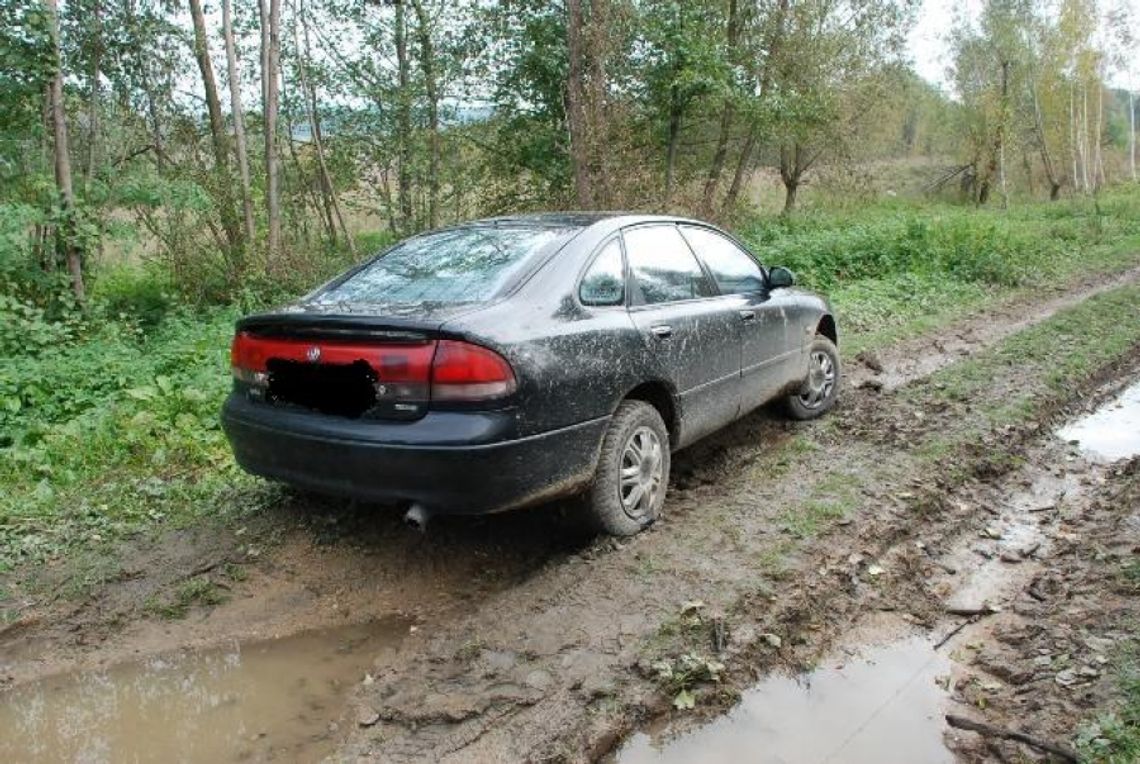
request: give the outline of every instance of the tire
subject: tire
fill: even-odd
[[[834,343],[824,335],[816,335],[809,349],[809,375],[801,389],[784,399],[784,407],[790,417],[799,420],[810,420],[821,416],[833,408],[837,400],[842,380],[842,372],[838,351]]]
[[[668,432],[658,411],[649,403],[628,399],[620,404],[610,423],[603,441],[598,465],[592,485],[587,494],[589,513],[595,530],[616,536],[632,536],[656,521],[661,513],[667,490],[671,463]]]

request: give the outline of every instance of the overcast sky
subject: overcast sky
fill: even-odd
[[[960,7],[970,14],[977,14],[981,6],[980,0],[924,0],[916,24],[909,37],[909,51],[918,73],[927,80],[940,85],[948,91],[946,71],[948,63],[948,49],[944,38],[953,24],[955,9]],[[1140,40],[1140,0],[1102,0],[1101,7],[1106,8],[1122,2],[1131,7],[1131,18]],[[1117,87],[1127,87],[1127,77],[1122,71],[1110,72],[1108,79],[1110,84]],[[1132,54],[1133,65],[1138,86],[1140,84],[1140,43]]]

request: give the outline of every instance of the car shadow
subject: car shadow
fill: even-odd
[[[392,544],[425,552],[472,555],[502,561],[525,559],[543,561],[554,555],[575,553],[590,545],[595,539],[581,498],[561,499],[525,509],[482,515],[434,515],[423,533],[405,524],[401,507],[351,501],[285,489],[278,511],[291,518],[313,542],[320,545],[341,544],[376,550]],[[674,455],[670,490],[682,490],[724,479],[728,472],[790,436],[797,424],[786,419],[776,407],[765,406]]]

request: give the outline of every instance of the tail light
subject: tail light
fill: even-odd
[[[264,396],[271,384],[272,365],[276,362],[347,365],[364,361],[373,371],[376,403],[396,414],[412,414],[422,411],[429,400],[458,402],[491,400],[511,394],[516,388],[516,379],[510,364],[497,353],[479,345],[453,340],[426,341],[418,344],[369,344],[323,340],[311,341],[301,339],[261,337],[245,332],[238,332],[230,349],[233,378],[247,385],[255,396]]]
[[[481,346],[458,341],[442,340],[438,344],[432,367],[431,396],[433,400],[456,401],[476,401],[500,398],[510,394],[516,389],[516,380],[510,364],[497,353]]]

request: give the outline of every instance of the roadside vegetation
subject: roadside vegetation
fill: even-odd
[[[1120,691],[1120,700],[1112,711],[1104,713],[1083,727],[1078,736],[1079,749],[1085,760],[1105,762],[1109,764],[1128,764],[1140,760],[1140,640],[1133,639],[1115,655],[1115,677]]]

